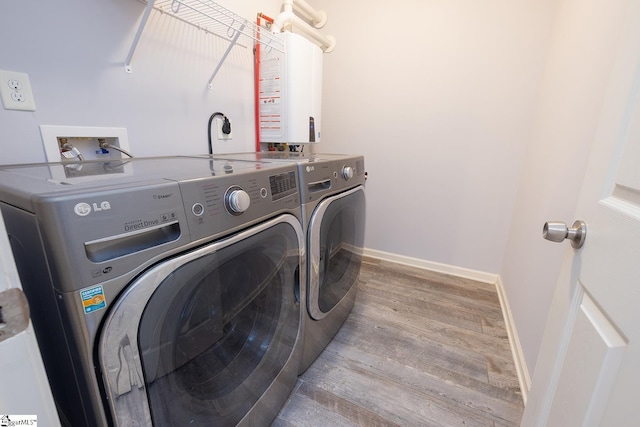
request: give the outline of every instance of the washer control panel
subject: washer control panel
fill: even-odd
[[[251,223],[280,212],[291,211],[297,212],[300,204],[299,188],[296,167],[292,165],[279,165],[271,164],[268,169],[255,170],[250,173],[234,173],[178,182],[187,214],[187,221],[192,242],[232,232]]]
[[[226,236],[283,213],[289,213],[301,218],[300,188],[296,165],[185,157],[130,158],[122,162],[90,162],[81,170],[87,174],[79,175],[79,168],[72,169],[77,176],[67,175],[69,165],[55,164],[0,166],[0,205],[6,218],[10,215],[37,231],[38,235],[29,237],[46,241],[48,262],[52,264],[51,277],[60,292],[70,292],[120,277],[181,248],[193,246]]]

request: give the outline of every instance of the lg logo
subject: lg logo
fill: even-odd
[[[314,166],[306,166],[306,171],[309,172],[314,171]]]
[[[92,211],[99,212],[97,211],[110,210],[111,208],[109,201],[104,201],[99,204],[98,203],[94,203],[91,205],[82,201],[74,206],[74,212],[79,216],[85,216],[89,215]]]

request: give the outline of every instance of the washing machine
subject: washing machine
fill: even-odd
[[[81,162],[0,166],[0,204],[31,313],[32,320],[62,424],[74,426],[153,426],[266,425],[275,417],[297,381],[303,343],[302,328],[306,288],[299,283],[306,270],[297,167],[291,165],[209,159],[165,157],[103,162]]]
[[[302,208],[302,224],[306,238],[306,251],[308,256],[306,285],[307,289],[306,308],[304,327],[304,343],[300,373],[304,372],[320,354],[335,335],[349,315],[355,303],[358,278],[362,261],[365,224],[365,180],[364,157],[355,155],[290,152],[258,152],[219,155],[220,158],[263,162],[267,164],[295,164],[298,170]]]

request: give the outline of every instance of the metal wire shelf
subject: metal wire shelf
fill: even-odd
[[[181,21],[222,38],[229,40],[230,44],[215,68],[207,84],[211,88],[213,80],[234,45],[244,38],[246,43],[253,41],[261,44],[267,48],[274,49],[280,52],[284,52],[284,45],[282,39],[275,37],[267,31],[262,30],[255,24],[243,18],[231,11],[210,0],[147,0],[147,5],[125,62],[125,71],[132,73],[131,63],[137,46],[152,10],[154,9],[173,17]]]

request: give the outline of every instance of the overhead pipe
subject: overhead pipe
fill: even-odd
[[[296,10],[303,18],[312,23],[315,28],[321,28],[325,25],[327,20],[327,16],[326,12],[320,10],[316,10],[311,7],[305,0],[293,0],[293,6]]]
[[[286,29],[293,26],[302,31],[307,35],[319,43],[324,52],[331,52],[335,46],[335,38],[331,36],[325,36],[302,19],[296,15],[293,11],[294,0],[284,0],[283,10],[274,21],[272,27],[272,31],[275,33],[281,32]]]

